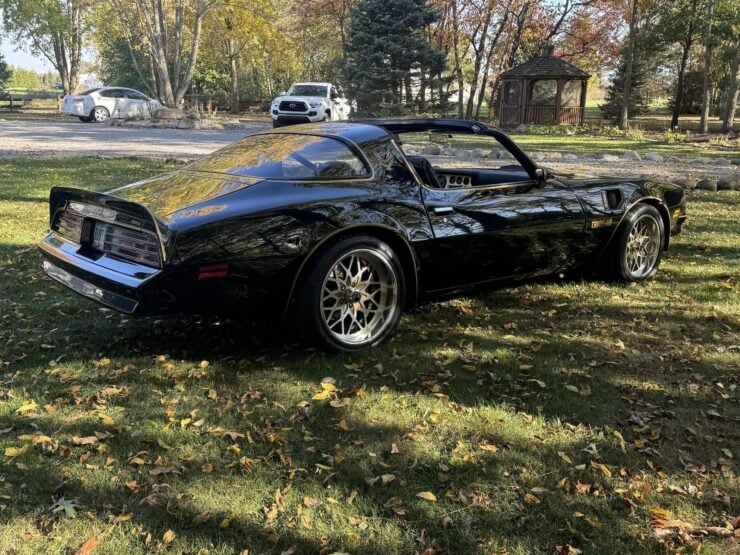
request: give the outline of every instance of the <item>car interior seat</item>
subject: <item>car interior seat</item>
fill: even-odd
[[[421,179],[430,187],[439,189],[444,188],[431,164],[428,159],[422,156],[414,155],[416,156],[407,156],[407,158],[414,168]]]

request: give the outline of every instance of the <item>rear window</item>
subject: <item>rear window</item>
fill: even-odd
[[[357,155],[344,143],[333,138],[295,134],[265,134],[248,137],[190,165],[188,169],[267,179],[304,180],[340,179],[367,177],[371,174],[369,169]]]

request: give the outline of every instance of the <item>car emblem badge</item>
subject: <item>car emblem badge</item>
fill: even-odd
[[[296,104],[294,103],[292,103],[288,106],[292,109],[295,109],[296,108]]]

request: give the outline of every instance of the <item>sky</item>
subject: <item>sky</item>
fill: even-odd
[[[3,37],[0,43],[0,49],[7,63],[12,65],[19,66],[39,72],[45,72],[53,69],[52,65],[44,58],[40,57],[36,57],[22,50],[16,51],[15,46],[11,43],[7,37]]]

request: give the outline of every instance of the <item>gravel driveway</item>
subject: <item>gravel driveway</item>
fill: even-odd
[[[245,124],[243,129],[213,130],[152,129],[140,128],[112,127],[107,125],[83,123],[70,118],[70,121],[39,120],[11,121],[0,120],[0,159],[33,156],[133,156],[163,158],[190,159],[204,155],[252,133],[269,128],[269,124],[257,122]],[[598,175],[629,176],[649,175],[654,178],[672,181],[679,178],[702,179],[716,179],[721,176],[738,171],[738,166],[730,167],[692,164],[685,160],[680,163],[635,162],[622,160],[610,162],[582,159],[575,163],[568,163],[561,159],[551,160],[546,158],[540,164],[561,171]]]
[[[185,159],[201,156],[257,131],[268,128],[268,124],[261,123],[247,124],[248,128],[235,130],[204,130],[148,129],[113,127],[106,125],[81,123],[70,118],[70,122],[36,120],[16,121],[0,121],[0,158],[36,156],[88,156],[92,155],[166,157]]]

